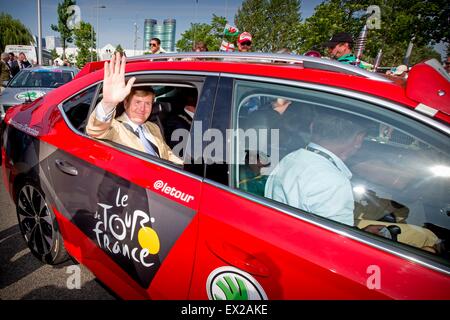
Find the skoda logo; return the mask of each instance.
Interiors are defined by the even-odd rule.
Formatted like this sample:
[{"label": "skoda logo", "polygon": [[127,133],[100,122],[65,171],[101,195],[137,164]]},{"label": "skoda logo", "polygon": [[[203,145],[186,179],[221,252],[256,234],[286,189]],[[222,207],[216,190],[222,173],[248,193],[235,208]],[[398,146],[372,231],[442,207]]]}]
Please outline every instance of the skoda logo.
[{"label": "skoda logo", "polygon": [[218,268],[211,272],[208,278],[206,287],[209,300],[267,300],[267,296],[263,289],[256,279],[246,272],[230,266]]},{"label": "skoda logo", "polygon": [[45,94],[45,92],[41,91],[36,91],[32,90],[34,91],[25,91],[17,94],[15,97],[18,100],[22,100],[24,101],[29,100],[33,101],[40,97],[44,96]]}]

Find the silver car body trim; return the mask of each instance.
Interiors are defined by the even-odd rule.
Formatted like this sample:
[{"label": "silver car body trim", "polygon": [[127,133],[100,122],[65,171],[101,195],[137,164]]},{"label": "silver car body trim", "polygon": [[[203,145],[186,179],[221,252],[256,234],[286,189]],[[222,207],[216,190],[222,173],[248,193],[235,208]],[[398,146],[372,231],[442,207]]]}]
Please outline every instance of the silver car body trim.
[{"label": "silver car body trim", "polygon": [[426,105],[422,103],[420,103],[416,106],[415,110],[419,111],[420,112],[429,116],[434,117],[438,111],[439,110],[437,110]]},{"label": "silver car body trim", "polygon": [[288,63],[288,66],[294,66],[298,63],[302,68],[322,70],[354,75],[363,77],[378,81],[392,83],[393,81],[379,74],[365,70],[359,67],[339,62],[335,60],[292,54],[275,54],[261,53],[205,52],[185,52],[181,53],[171,53],[144,55],[129,58],[128,61],[140,60],[159,61],[173,61],[187,59],[220,59],[226,62],[249,62],[266,64],[279,65],[282,63]]}]

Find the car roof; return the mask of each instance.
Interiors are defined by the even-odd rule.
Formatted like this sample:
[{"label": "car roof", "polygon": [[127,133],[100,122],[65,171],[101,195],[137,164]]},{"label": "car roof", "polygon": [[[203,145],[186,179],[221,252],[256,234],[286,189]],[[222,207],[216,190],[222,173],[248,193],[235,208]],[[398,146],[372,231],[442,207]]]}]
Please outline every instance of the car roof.
[{"label": "car roof", "polygon": [[[127,72],[150,70],[192,71],[226,73],[276,78],[288,80],[307,82],[365,93],[381,98],[398,102],[426,115],[450,124],[450,113],[446,100],[450,97],[450,82],[446,79],[439,79],[439,90],[443,90],[449,94],[439,98],[441,100],[431,99],[424,99],[425,95],[436,94],[428,89],[419,99],[409,93],[413,90],[408,90],[408,84],[410,88],[419,88],[413,91],[421,90],[416,79],[414,87],[411,81],[393,79],[382,74],[368,71],[358,67],[341,63],[330,59],[286,54],[248,53],[206,52],[189,52],[185,53],[147,55],[127,58]],[[106,61],[100,61],[87,64],[78,74],[75,78],[79,78],[103,68]],[[415,69],[432,74],[433,79],[442,77],[429,68],[423,69],[424,62],[413,67],[410,73]],[[433,101],[434,105],[427,104],[423,101]]]}]

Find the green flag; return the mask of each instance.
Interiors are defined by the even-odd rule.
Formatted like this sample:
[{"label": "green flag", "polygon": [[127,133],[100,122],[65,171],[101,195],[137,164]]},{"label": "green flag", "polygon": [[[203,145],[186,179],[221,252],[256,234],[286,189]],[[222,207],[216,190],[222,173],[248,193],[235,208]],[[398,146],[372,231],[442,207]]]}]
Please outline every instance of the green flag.
[{"label": "green flag", "polygon": [[229,36],[238,36],[239,32],[239,30],[235,27],[228,24],[226,24],[224,31],[224,35]]}]

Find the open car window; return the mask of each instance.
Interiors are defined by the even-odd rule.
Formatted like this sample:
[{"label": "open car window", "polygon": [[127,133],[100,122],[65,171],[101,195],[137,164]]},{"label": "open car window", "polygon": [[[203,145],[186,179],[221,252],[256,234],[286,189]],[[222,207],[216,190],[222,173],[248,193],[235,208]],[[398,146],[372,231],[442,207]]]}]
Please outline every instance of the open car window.
[{"label": "open car window", "polygon": [[[429,252],[449,263],[450,219],[450,147],[448,136],[417,121],[371,104],[336,95],[279,85],[237,81],[235,87],[233,123],[237,133],[234,142],[234,162],[231,169],[231,183],[234,188],[290,206],[301,215],[312,215],[325,218],[363,230],[371,230],[371,226],[378,226],[392,242]],[[343,160],[328,150],[324,150],[312,138],[312,130],[318,118],[328,116],[349,118],[363,129],[365,137],[352,155]],[[331,213],[342,198],[351,196],[353,200],[350,217],[343,218],[344,212]],[[320,162],[331,171],[337,172],[335,176],[326,177]],[[346,185],[346,180],[337,175],[347,175],[351,184]],[[322,188],[320,184],[327,184],[332,192]],[[346,135],[347,128],[341,128],[342,135]],[[317,161],[317,166],[312,165],[310,161]],[[305,154],[311,158],[305,160]],[[307,152],[313,150],[314,155]]]}]

